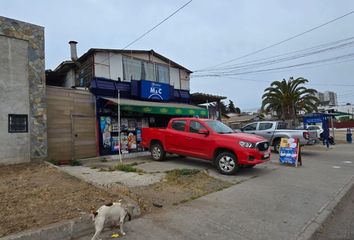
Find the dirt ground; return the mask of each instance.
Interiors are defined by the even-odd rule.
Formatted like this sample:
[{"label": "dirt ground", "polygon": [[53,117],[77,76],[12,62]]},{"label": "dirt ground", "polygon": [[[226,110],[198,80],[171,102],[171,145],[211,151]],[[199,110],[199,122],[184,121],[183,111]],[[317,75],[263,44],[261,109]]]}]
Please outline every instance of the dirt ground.
[{"label": "dirt ground", "polygon": [[119,187],[119,192],[123,193],[138,202],[143,214],[145,214],[164,209],[173,206],[195,199],[213,192],[221,190],[232,185],[231,183],[226,182],[210,177],[205,171],[189,171],[189,169],[185,169],[183,170],[174,170],[168,173],[164,181],[147,186],[130,188],[124,187]]},{"label": "dirt ground", "polygon": [[89,213],[92,206],[97,207],[107,202],[120,198],[120,195],[109,193],[77,179],[45,164],[33,164],[20,164],[0,167],[0,211],[1,215],[0,220],[0,237],[13,233],[43,226],[53,223],[78,217],[82,214]]},{"label": "dirt ground", "polygon": [[202,171],[177,170],[168,173],[164,181],[144,187],[139,187],[129,188],[122,186],[108,188],[104,190],[93,186],[58,170],[58,169],[43,163],[32,163],[30,164],[20,164],[8,166],[0,166],[0,210],[1,214],[0,223],[0,237],[13,233],[40,227],[53,223],[78,217],[82,214],[89,213],[92,207],[97,208],[105,203],[128,197],[134,200],[139,204],[142,214],[146,214],[157,211],[192,200],[212,192],[218,191],[230,186],[232,184],[212,178]]}]

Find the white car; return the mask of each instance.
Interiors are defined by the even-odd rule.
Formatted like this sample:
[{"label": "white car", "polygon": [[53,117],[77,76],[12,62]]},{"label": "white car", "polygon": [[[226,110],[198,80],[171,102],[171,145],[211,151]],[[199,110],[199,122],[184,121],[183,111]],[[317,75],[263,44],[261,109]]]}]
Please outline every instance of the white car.
[{"label": "white car", "polygon": [[317,137],[320,138],[321,138],[321,132],[322,134],[324,130],[323,130],[322,126],[316,125],[308,125],[307,128],[309,130],[315,130],[317,133]]}]

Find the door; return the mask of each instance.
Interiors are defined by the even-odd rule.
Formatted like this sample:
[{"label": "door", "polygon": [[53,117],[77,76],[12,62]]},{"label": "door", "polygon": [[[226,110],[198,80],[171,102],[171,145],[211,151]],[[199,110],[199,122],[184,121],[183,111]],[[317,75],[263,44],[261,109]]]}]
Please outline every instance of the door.
[{"label": "door", "polygon": [[186,129],[187,121],[185,120],[174,120],[171,124],[171,128],[166,130],[165,142],[167,151],[171,151],[173,153],[184,154],[186,153],[185,149],[187,144],[186,139]]},{"label": "door", "polygon": [[199,122],[191,120],[188,127],[186,138],[187,144],[186,143],[186,148],[189,154],[196,157],[203,158],[208,158],[209,154],[208,153],[211,139],[209,135],[201,134],[200,135],[199,130],[207,130],[205,126],[204,126]]},{"label": "door", "polygon": [[72,153],[73,159],[79,159],[92,157],[96,157],[96,133],[95,135],[96,127],[96,120],[94,116],[86,116],[72,115]]}]

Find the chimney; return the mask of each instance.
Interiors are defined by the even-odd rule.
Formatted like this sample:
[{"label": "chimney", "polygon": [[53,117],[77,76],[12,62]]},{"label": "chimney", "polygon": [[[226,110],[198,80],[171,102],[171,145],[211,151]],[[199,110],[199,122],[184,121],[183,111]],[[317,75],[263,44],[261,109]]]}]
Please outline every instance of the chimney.
[{"label": "chimney", "polygon": [[74,62],[78,59],[77,54],[77,48],[76,46],[78,42],[74,41],[70,41],[69,44],[70,44],[71,58],[73,62],[74,60]]}]

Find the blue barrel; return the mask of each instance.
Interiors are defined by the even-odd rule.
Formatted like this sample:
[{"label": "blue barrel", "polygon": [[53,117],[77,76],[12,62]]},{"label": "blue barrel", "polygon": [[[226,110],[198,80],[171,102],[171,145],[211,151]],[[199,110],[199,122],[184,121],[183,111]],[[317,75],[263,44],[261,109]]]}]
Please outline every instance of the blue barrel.
[{"label": "blue barrel", "polygon": [[347,130],[346,139],[348,143],[352,143],[352,135],[351,130],[349,127]]}]

